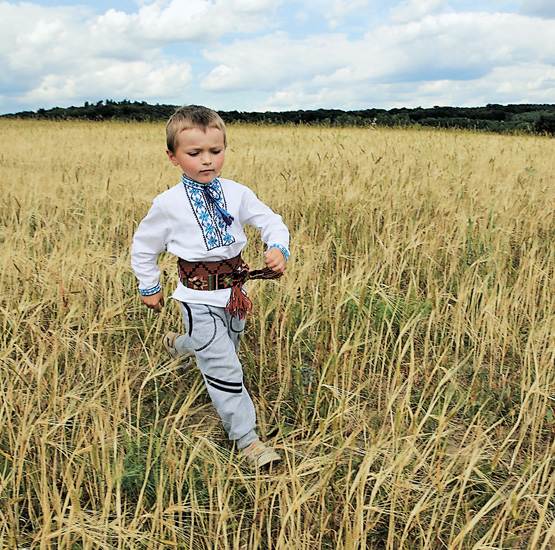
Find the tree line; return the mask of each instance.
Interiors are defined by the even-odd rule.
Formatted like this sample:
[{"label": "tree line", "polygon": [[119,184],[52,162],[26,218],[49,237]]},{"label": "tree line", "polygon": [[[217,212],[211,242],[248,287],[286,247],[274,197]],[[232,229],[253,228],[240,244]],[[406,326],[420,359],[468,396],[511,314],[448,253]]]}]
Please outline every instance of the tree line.
[{"label": "tree line", "polygon": [[[427,108],[364,109],[347,111],[336,109],[303,110],[276,112],[218,111],[226,123],[289,124],[304,125],[376,127],[376,126],[397,127],[419,127],[458,128],[488,131],[499,133],[530,133],[555,135],[555,104],[511,104],[507,105],[489,104],[482,107],[460,107],[438,106]],[[26,111],[7,115],[3,117],[58,120],[69,119],[143,121],[166,121],[178,106],[172,105],[152,105],[145,102],[103,100],[95,103],[85,102],[84,106],[58,107],[33,111]]]}]

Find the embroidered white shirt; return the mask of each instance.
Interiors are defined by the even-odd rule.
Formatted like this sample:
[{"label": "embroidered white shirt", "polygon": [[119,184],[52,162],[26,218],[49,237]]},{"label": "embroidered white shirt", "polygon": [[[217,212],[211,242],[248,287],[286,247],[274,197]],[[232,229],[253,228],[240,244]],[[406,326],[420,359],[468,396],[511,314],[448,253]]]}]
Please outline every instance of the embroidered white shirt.
[{"label": "embroidered white shirt", "polygon": [[[160,269],[157,264],[158,255],[165,250],[178,257],[191,262],[200,261],[216,261],[236,257],[248,242],[243,228],[247,223],[260,231],[262,241],[268,245],[279,245],[289,250],[289,232],[281,217],[260,201],[251,189],[232,180],[218,178],[223,195],[222,200],[227,210],[235,219],[230,226],[222,227],[221,218],[199,193],[195,192],[194,186],[188,188],[181,182],[155,198],[149,211],[140,224],[134,236],[131,251],[131,264],[139,283],[139,290],[151,289],[159,285]],[[229,299],[230,289],[203,291],[188,289],[179,282],[172,296],[179,301],[225,307]]]}]

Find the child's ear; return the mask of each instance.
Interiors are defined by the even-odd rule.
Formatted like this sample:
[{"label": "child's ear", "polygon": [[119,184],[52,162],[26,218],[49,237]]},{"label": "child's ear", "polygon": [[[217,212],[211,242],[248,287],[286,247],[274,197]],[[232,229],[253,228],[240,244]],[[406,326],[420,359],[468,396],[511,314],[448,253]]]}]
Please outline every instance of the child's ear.
[{"label": "child's ear", "polygon": [[167,148],[166,152],[173,165],[176,166],[178,165],[178,162],[174,154],[168,149]]}]

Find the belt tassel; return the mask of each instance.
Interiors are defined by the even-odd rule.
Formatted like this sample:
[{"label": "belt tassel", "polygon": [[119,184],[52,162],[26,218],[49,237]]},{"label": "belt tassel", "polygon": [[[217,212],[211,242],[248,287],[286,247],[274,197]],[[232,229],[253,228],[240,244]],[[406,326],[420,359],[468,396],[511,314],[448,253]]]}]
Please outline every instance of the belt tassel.
[{"label": "belt tassel", "polygon": [[249,298],[243,285],[247,280],[258,279],[276,279],[282,276],[282,273],[277,273],[266,267],[259,270],[250,271],[248,265],[244,264],[242,269],[238,272],[234,273],[233,285],[232,285],[230,298],[226,306],[226,310],[233,316],[241,320],[245,319],[249,313],[253,314],[253,304],[251,299]]},{"label": "belt tassel", "polygon": [[232,316],[241,320],[245,319],[249,313],[253,314],[253,304],[251,299],[247,295],[246,291],[242,285],[234,285],[231,290],[230,298],[226,306],[226,310],[229,311]]}]

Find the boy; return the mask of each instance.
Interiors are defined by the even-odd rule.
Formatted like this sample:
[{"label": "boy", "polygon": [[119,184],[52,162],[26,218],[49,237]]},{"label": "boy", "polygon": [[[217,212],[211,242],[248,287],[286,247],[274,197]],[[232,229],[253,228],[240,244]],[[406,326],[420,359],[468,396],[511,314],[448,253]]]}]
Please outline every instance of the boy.
[{"label": "boy", "polygon": [[[179,108],[170,118],[166,127],[167,154],[174,166],[179,166],[183,174],[180,182],[154,199],[151,209],[139,225],[133,240],[131,262],[137,278],[142,302],[159,313],[164,304],[159,280],[158,255],[165,249],[178,257],[179,282],[173,295],[181,304],[186,333],[181,335],[172,332],[165,335],[163,343],[173,358],[194,354],[213,403],[231,440],[235,441],[242,457],[256,468],[281,459],[278,454],[260,441],[255,430],[256,416],[252,401],[243,384],[243,372],[237,353],[246,315],[251,305],[242,285],[249,278],[276,278],[283,274],[289,254],[289,233],[281,218],[259,200],[251,190],[236,182],[218,177],[223,166],[227,143],[225,125],[219,115],[208,108],[192,105]],[[247,241],[244,231],[245,223],[256,227],[268,248],[265,254],[266,269],[250,273],[240,254]]]}]

